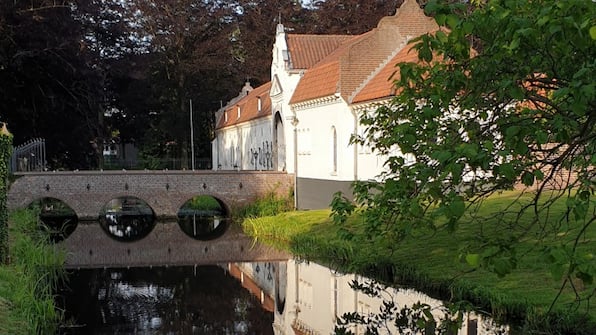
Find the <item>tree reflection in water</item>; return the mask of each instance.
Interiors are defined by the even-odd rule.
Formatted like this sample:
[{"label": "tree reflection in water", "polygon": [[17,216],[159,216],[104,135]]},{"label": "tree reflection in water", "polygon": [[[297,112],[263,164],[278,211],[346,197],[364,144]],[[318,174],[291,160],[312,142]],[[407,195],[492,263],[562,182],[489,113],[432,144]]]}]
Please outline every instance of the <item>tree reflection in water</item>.
[{"label": "tree reflection in water", "polygon": [[59,304],[65,308],[67,319],[71,326],[62,327],[61,334],[79,335],[86,334],[219,334],[272,334],[273,314],[262,309],[259,300],[242,287],[240,282],[228,274],[222,266],[185,267],[77,270],[71,274],[69,287],[61,292]]}]

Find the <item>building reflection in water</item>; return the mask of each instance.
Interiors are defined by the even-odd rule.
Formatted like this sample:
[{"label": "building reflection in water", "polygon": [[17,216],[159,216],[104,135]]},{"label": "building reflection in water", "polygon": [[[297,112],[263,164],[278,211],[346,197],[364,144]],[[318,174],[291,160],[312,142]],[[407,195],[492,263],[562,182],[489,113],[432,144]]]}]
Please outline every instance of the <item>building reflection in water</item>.
[{"label": "building reflection in water", "polygon": [[[316,263],[291,260],[287,262],[269,263],[236,263],[228,265],[230,273],[241,281],[245,287],[260,299],[265,308],[274,310],[273,332],[278,335],[327,334],[334,334],[337,318],[346,313],[358,312],[362,314],[378,313],[383,302],[383,298],[374,298],[351,288],[350,283],[355,280],[362,282],[367,279],[351,274],[340,274]],[[411,306],[419,302],[431,306],[436,321],[443,316],[440,301],[419,292],[409,289],[388,288],[382,293],[382,297],[389,297],[400,307]],[[463,326],[457,334],[462,335],[482,335],[507,334],[507,328],[494,325],[491,319],[472,313],[465,315]],[[352,328],[353,334],[364,334],[364,329]],[[398,334],[397,330],[387,330],[386,334]]]}]

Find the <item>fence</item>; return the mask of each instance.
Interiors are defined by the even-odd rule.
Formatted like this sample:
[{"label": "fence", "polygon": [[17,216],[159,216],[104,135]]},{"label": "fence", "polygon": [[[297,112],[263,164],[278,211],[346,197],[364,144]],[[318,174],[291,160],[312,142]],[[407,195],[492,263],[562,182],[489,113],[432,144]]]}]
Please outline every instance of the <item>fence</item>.
[{"label": "fence", "polygon": [[40,138],[35,138],[13,148],[13,153],[11,157],[11,172],[43,171],[46,170],[46,159],[45,140]]}]

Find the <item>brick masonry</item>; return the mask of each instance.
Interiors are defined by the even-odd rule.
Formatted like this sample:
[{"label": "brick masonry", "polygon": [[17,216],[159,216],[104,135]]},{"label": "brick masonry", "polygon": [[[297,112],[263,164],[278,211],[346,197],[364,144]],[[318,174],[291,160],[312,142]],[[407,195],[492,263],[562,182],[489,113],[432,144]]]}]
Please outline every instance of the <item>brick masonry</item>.
[{"label": "brick masonry", "polygon": [[24,208],[34,201],[46,197],[59,199],[72,208],[81,220],[97,220],[102,209],[110,200],[124,196],[133,196],[141,199],[149,204],[159,219],[175,218],[179,209],[185,202],[198,195],[209,195],[219,200],[228,211],[246,205],[270,192],[274,192],[280,195],[288,195],[293,188],[293,175],[281,172],[269,171],[213,171],[202,170],[198,171],[79,171],[38,173],[34,172],[16,174],[17,178],[9,187],[8,198],[8,209]]}]

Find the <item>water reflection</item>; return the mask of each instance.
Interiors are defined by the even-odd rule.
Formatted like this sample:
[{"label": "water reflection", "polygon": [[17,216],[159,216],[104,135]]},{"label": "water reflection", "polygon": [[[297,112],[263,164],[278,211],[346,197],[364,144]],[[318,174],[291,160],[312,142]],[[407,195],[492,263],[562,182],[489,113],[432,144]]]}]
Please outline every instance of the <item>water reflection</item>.
[{"label": "water reflection", "polygon": [[[409,306],[419,303],[427,304],[437,320],[441,317],[441,302],[416,291],[406,289],[386,288],[381,291],[381,298],[375,298],[351,288],[350,283],[355,280],[363,282],[367,279],[351,274],[342,274],[315,263],[291,260],[282,262],[233,263],[216,266],[188,267],[118,270],[87,270],[75,272],[72,282],[72,291],[64,296],[67,313],[77,319],[74,324],[83,324],[81,333],[74,327],[64,334],[273,334],[284,335],[307,334],[333,334],[338,318],[347,313],[359,312],[366,317],[378,312],[385,301],[392,301],[400,307]],[[465,315],[459,335],[490,335],[507,333],[507,329],[493,326],[490,319],[470,313]],[[379,334],[401,334],[390,327],[383,330],[379,328]],[[364,328],[351,326],[350,330],[355,334],[364,334]]]},{"label": "water reflection", "polygon": [[180,227],[185,234],[197,240],[211,240],[222,236],[227,230],[230,224],[231,219],[229,219],[222,203],[217,199],[210,196],[203,195],[196,196],[184,203],[177,213],[178,221]]},{"label": "water reflection", "polygon": [[205,241],[214,239],[222,236],[227,230],[230,224],[231,219],[223,217],[220,213],[202,212],[194,212],[190,213],[178,212],[178,223],[183,232],[187,235],[195,239]]},{"label": "water reflection", "polygon": [[242,287],[239,281],[229,275],[226,268],[222,266],[203,266],[199,267],[186,267],[85,270],[75,271],[71,276],[69,288],[62,292],[59,304],[64,306],[69,322],[61,329],[61,334],[94,334],[98,335],[109,334],[272,334],[273,314],[263,310],[258,299]]},{"label": "water reflection", "polygon": [[100,214],[100,225],[108,235],[117,240],[122,241],[134,241],[139,240],[147,236],[152,230],[155,225],[155,214],[149,205],[144,201],[135,197],[126,196],[114,199],[110,201],[105,205]]},{"label": "water reflection", "polygon": [[78,218],[74,210],[61,200],[49,197],[45,197],[31,203],[28,207],[39,212],[39,219],[42,229],[46,230],[49,234],[49,237],[52,242],[59,242],[65,239],[73,233],[77,226],[78,222]]},{"label": "water reflection", "polygon": [[[275,300],[274,322],[273,327],[275,334],[333,334],[338,318],[347,313],[357,312],[367,317],[379,313],[384,301],[391,301],[401,308],[406,306],[411,307],[415,304],[420,303],[429,305],[434,316],[438,320],[443,316],[441,301],[433,299],[422,293],[409,289],[385,288],[380,291],[380,297],[373,297],[353,289],[350,284],[354,281],[363,282],[370,280],[353,274],[342,274],[315,263],[291,260],[283,263],[237,263],[244,275],[255,279],[256,283]],[[490,319],[473,313],[465,314],[463,326],[457,334],[464,335],[491,335],[507,333],[506,328],[494,326]],[[385,329],[378,329],[379,334],[402,334],[391,326]],[[355,334],[365,334],[365,329],[353,326],[349,329]]]}]

